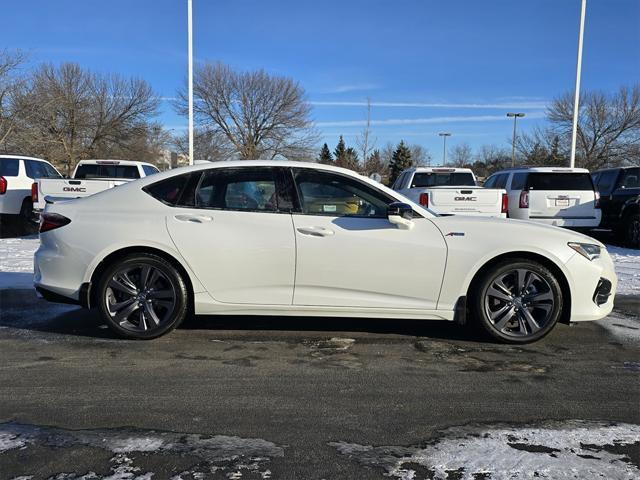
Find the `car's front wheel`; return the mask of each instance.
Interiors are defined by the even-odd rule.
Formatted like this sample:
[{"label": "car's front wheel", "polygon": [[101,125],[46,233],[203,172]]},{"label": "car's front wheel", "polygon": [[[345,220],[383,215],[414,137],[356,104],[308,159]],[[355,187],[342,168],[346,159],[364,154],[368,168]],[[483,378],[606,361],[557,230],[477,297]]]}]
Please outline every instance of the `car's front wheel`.
[{"label": "car's front wheel", "polygon": [[188,301],[188,291],[181,274],[171,263],[158,256],[150,254],[133,254],[120,259],[106,269],[102,275],[98,285],[99,307],[103,318],[111,329],[123,337],[133,339],[151,339],[162,335],[177,327],[184,319],[187,313]]},{"label": "car's front wheel", "polygon": [[472,312],[487,333],[498,340],[510,343],[526,343],[538,340],[548,334],[560,318],[563,308],[563,299],[562,290],[556,275],[543,265],[529,259],[515,259],[501,262],[488,270],[474,283],[472,295]]}]

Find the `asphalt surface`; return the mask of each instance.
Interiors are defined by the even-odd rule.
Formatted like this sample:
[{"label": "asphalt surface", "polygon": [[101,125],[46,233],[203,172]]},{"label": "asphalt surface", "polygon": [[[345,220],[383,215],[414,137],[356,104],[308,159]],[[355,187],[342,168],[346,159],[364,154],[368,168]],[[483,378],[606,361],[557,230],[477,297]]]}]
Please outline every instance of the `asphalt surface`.
[{"label": "asphalt surface", "polygon": [[481,341],[473,334],[447,322],[349,319],[253,317],[194,318],[170,335],[147,343],[115,339],[93,312],[43,302],[30,290],[4,290],[0,292],[0,478],[66,479],[77,478],[143,479],[260,478],[287,479],[482,478],[558,478],[558,467],[572,478],[640,478],[640,326],[638,298],[619,298],[620,309],[603,322],[557,327],[546,339],[520,348]]}]

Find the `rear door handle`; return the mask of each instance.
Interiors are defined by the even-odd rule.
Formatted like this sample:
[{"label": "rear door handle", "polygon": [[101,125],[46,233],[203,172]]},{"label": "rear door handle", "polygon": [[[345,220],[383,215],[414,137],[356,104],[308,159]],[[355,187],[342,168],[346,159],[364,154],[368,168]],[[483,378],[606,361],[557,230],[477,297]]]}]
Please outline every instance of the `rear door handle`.
[{"label": "rear door handle", "polygon": [[204,215],[184,214],[174,215],[175,219],[182,222],[199,223],[203,223],[208,222],[214,219],[210,216]]},{"label": "rear door handle", "polygon": [[316,226],[312,226],[308,227],[303,227],[297,228],[297,231],[302,234],[311,236],[322,237],[332,236],[335,232],[333,230],[322,227]]}]

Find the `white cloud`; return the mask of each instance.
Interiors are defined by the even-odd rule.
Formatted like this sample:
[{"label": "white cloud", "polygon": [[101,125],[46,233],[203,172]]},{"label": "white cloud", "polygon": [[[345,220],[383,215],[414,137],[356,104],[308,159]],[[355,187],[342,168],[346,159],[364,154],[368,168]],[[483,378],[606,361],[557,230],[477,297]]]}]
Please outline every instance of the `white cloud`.
[{"label": "white cloud", "polygon": [[380,88],[380,86],[376,84],[372,83],[361,83],[359,84],[347,84],[339,85],[322,90],[322,93],[346,93],[350,92],[361,91],[374,90]]},{"label": "white cloud", "polygon": [[[438,103],[416,102],[374,102],[370,102],[372,107],[389,107],[412,108],[445,108],[454,109],[458,108],[465,109],[543,109],[547,108],[548,103],[544,101],[510,102],[486,103]],[[310,101],[309,103],[314,106],[343,107],[367,107],[367,101]]]},{"label": "white cloud", "polygon": [[[436,124],[465,122],[472,123],[478,123],[508,120],[505,115],[478,115],[474,116],[449,116],[421,118],[401,118],[377,120],[371,120],[371,126],[408,125]],[[361,127],[366,125],[366,120],[339,120],[337,121],[326,121],[316,122],[317,127]],[[544,112],[535,112],[526,115],[525,119],[535,119],[544,118]]]}]

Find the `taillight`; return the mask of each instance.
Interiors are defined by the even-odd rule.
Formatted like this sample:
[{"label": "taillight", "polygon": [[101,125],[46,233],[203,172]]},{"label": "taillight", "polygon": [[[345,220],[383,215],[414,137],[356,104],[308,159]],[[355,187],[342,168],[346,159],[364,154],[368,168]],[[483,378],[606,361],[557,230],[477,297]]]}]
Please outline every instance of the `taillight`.
[{"label": "taillight", "polygon": [[427,208],[428,208],[429,201],[428,200],[428,194],[426,193],[422,193],[419,197],[419,204]]},{"label": "taillight", "polygon": [[519,200],[519,208],[529,208],[529,191],[523,190],[520,195]]},{"label": "taillight", "polygon": [[32,184],[31,191],[31,195],[32,203],[35,204],[38,202],[38,186],[37,182],[35,182]]},{"label": "taillight", "polygon": [[501,213],[508,213],[508,194],[504,193],[502,195],[502,202],[501,209]]},{"label": "taillight", "polygon": [[62,227],[70,223],[72,221],[64,216],[59,214],[53,213],[42,213],[40,219],[40,223],[39,232],[42,233]]},{"label": "taillight", "polygon": [[0,176],[0,195],[5,194],[7,190],[7,181],[4,177]]},{"label": "taillight", "polygon": [[599,191],[595,191],[595,203],[594,205],[595,209],[599,209],[601,208],[600,203],[600,195]]}]

